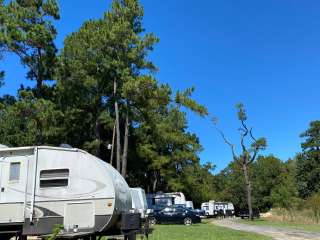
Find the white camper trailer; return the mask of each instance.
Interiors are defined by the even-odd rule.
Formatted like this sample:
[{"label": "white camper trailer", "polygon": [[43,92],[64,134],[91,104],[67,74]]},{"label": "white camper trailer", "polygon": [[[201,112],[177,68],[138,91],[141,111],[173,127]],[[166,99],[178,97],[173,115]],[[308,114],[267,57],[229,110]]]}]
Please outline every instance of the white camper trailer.
[{"label": "white camper trailer", "polygon": [[205,202],[201,204],[201,209],[205,211],[205,215],[208,216],[213,215],[214,209],[212,204],[209,204],[209,202]]},{"label": "white camper trailer", "polygon": [[[137,217],[129,213],[132,203],[129,186],[119,173],[110,165],[82,150],[71,148],[59,148],[43,146],[39,147],[0,148],[0,239],[8,240],[14,233],[24,236],[29,235],[39,236],[51,233],[57,223],[64,226],[60,237],[80,236],[84,234],[89,236],[122,234],[127,231],[126,224],[127,218],[130,223]],[[133,228],[131,224],[130,230],[137,229],[140,222]],[[137,221],[140,221],[139,215]]]},{"label": "white camper trailer", "polygon": [[235,212],[234,211],[234,207],[232,203],[228,202],[217,202],[212,200],[208,202],[206,202],[201,204],[201,209],[205,211],[205,215],[207,216],[211,216],[212,217],[217,216],[221,214],[224,216],[233,216]]},{"label": "white camper trailer", "polygon": [[130,188],[132,200],[132,208],[138,212],[141,216],[142,219],[146,218],[148,208],[146,198],[145,191],[141,188]]},{"label": "white camper trailer", "polygon": [[165,193],[160,192],[156,194],[147,194],[147,198],[148,208],[156,210],[160,210],[167,206],[176,205],[186,205],[186,200],[185,195],[181,192],[179,192]]},{"label": "white camper trailer", "polygon": [[194,209],[193,201],[186,201],[186,208],[193,209]]}]

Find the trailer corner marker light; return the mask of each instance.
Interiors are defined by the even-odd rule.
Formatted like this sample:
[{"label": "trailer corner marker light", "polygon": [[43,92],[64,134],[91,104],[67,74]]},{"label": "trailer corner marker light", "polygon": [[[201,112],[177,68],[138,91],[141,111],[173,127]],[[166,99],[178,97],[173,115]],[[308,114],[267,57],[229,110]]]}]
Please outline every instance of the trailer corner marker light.
[{"label": "trailer corner marker light", "polygon": [[112,203],[108,203],[108,207],[112,207]]}]

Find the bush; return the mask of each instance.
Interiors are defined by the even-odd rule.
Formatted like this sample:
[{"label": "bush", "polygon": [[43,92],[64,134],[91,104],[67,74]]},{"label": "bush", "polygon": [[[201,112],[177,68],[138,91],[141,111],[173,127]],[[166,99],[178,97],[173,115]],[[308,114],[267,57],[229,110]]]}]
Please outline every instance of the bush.
[{"label": "bush", "polygon": [[320,193],[316,193],[307,200],[308,206],[312,211],[313,215],[313,217],[316,223],[319,223],[320,219]]}]

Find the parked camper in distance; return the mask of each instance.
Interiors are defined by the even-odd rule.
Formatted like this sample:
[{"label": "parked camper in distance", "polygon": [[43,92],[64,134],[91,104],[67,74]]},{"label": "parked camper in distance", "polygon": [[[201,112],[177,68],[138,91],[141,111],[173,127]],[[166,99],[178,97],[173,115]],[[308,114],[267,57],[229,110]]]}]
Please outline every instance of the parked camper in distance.
[{"label": "parked camper in distance", "polygon": [[235,213],[233,204],[229,202],[216,202],[212,200],[208,202],[206,202],[201,204],[201,209],[205,211],[205,215],[210,217],[223,216],[234,216]]},{"label": "parked camper in distance", "polygon": [[57,224],[65,226],[59,239],[76,237],[80,238],[83,234],[94,237],[101,235],[130,235],[134,232],[141,230],[141,220],[139,214],[129,213],[132,206],[132,199],[128,185],[122,176],[110,165],[84,151],[73,148],[61,148],[41,146],[37,147],[0,148],[0,240],[7,240],[16,235],[25,236],[29,235],[38,236],[50,234]]},{"label": "parked camper in distance", "polygon": [[148,208],[153,209],[154,211],[158,211],[168,206],[177,205],[186,205],[186,200],[185,195],[181,192],[174,192],[172,193],[163,193],[151,194],[147,194],[147,200]]},{"label": "parked camper in distance", "polygon": [[130,188],[131,195],[132,199],[132,208],[138,212],[141,216],[142,219],[146,218],[147,214],[148,207],[147,204],[145,192],[142,188]]},{"label": "parked camper in distance", "polygon": [[209,205],[209,202],[205,202],[201,204],[201,208],[204,212],[205,210],[205,215],[208,216],[210,216],[210,213],[213,213],[213,209],[211,211],[210,208],[211,207],[213,208],[213,205]]},{"label": "parked camper in distance", "polygon": [[186,201],[186,208],[191,209],[193,210],[194,208],[193,202],[191,201]]}]

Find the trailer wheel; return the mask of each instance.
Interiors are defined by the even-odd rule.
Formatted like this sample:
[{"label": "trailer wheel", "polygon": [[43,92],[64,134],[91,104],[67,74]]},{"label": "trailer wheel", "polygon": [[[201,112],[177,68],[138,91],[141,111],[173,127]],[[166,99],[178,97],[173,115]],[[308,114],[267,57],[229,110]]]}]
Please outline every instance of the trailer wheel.
[{"label": "trailer wheel", "polygon": [[184,220],[184,225],[188,226],[192,225],[192,219],[188,217],[187,216]]},{"label": "trailer wheel", "polygon": [[154,217],[150,217],[149,220],[149,225],[152,226],[156,224],[157,222],[156,218]]}]

